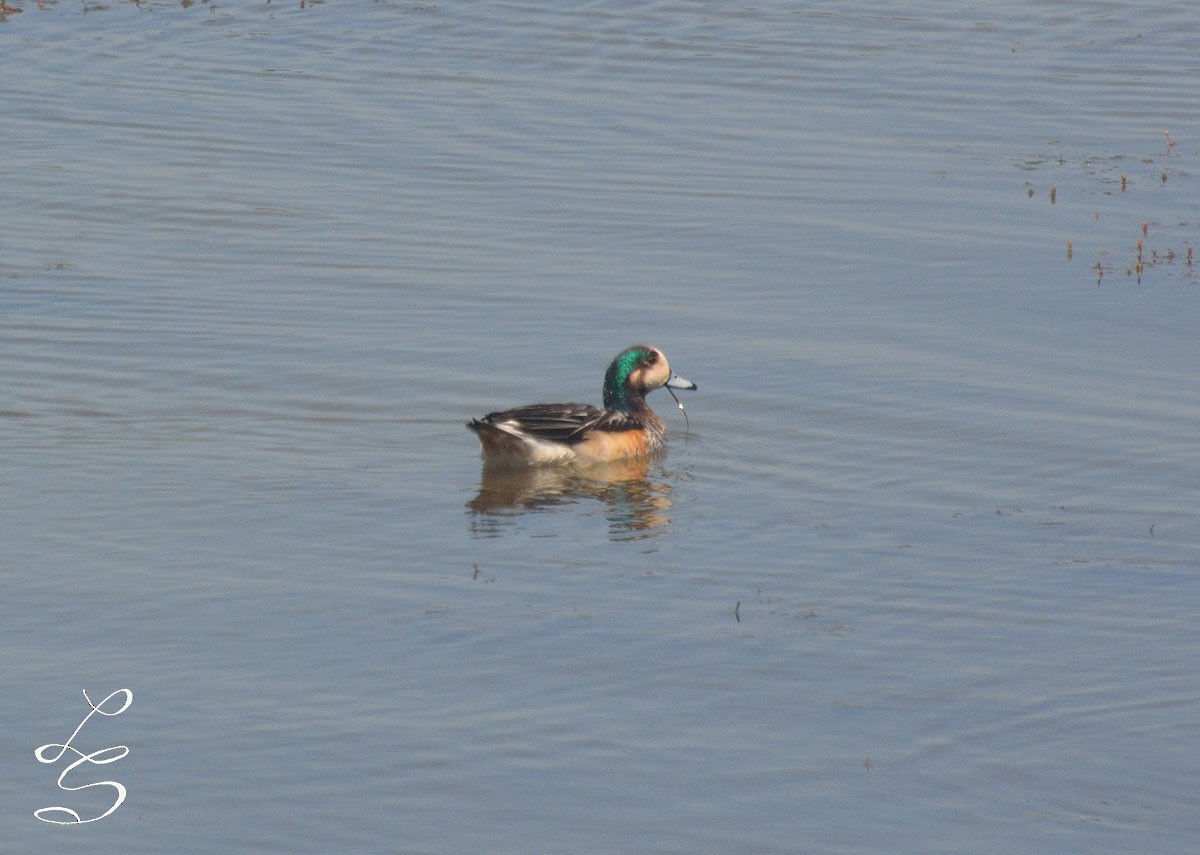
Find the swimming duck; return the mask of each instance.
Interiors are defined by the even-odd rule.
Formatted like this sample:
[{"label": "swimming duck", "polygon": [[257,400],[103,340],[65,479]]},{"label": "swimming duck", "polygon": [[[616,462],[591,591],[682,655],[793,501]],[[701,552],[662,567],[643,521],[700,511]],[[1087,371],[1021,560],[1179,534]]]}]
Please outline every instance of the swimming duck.
[{"label": "swimming duck", "polygon": [[587,404],[536,404],[488,414],[481,419],[472,419],[466,426],[479,436],[484,463],[516,465],[534,465],[568,463],[600,463],[652,456],[663,448],[667,434],[667,426],[645,403],[645,394],[660,387],[695,390],[697,385],[674,374],[661,350],[647,345],[635,345],[619,353],[607,368],[603,386],[603,410]]}]

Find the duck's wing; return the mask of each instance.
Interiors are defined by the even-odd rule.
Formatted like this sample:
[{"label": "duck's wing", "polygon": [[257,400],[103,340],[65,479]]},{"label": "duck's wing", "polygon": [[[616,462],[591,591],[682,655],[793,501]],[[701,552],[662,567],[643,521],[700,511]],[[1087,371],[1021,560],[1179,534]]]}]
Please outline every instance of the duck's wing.
[{"label": "duck's wing", "polygon": [[598,430],[609,431],[624,430],[639,427],[640,423],[627,414],[617,411],[608,411],[586,404],[537,404],[491,413],[472,425],[490,425],[510,433],[519,433],[538,439],[570,445],[584,440],[591,431]]}]

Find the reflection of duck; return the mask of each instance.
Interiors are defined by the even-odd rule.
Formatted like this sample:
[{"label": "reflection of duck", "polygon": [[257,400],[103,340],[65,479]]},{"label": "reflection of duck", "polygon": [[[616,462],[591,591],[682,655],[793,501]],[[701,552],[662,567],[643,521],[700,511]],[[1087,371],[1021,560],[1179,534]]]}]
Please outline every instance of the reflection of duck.
[{"label": "reflection of duck", "polygon": [[522,466],[569,463],[593,464],[651,457],[663,448],[667,433],[666,425],[645,403],[645,394],[660,387],[695,390],[697,386],[673,373],[664,354],[657,348],[639,344],[623,351],[610,364],[605,375],[603,389],[604,410],[585,404],[539,404],[493,413],[466,425],[479,436],[484,461],[494,466]]},{"label": "reflection of duck", "polygon": [[[466,506],[476,514],[494,517],[573,503],[582,498],[600,500],[605,506],[613,538],[624,539],[640,537],[670,523],[666,513],[671,506],[670,486],[661,480],[649,478],[650,461],[644,457],[604,464],[597,464],[581,468],[572,466],[515,468],[484,465],[479,493]],[[494,534],[496,520],[479,527],[481,533]]]}]

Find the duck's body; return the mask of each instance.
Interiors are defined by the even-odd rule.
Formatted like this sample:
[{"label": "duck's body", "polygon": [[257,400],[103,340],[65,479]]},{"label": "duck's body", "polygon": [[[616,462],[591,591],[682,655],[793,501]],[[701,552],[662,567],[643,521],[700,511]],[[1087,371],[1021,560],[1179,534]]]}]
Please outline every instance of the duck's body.
[{"label": "duck's body", "polygon": [[466,424],[480,438],[483,460],[492,464],[529,465],[576,463],[601,463],[652,456],[664,447],[667,434],[666,424],[646,405],[645,394],[662,386],[694,390],[696,385],[674,374],[662,352],[648,345],[638,345],[625,350],[613,360],[605,374],[602,409],[586,404],[538,404],[492,413]]}]

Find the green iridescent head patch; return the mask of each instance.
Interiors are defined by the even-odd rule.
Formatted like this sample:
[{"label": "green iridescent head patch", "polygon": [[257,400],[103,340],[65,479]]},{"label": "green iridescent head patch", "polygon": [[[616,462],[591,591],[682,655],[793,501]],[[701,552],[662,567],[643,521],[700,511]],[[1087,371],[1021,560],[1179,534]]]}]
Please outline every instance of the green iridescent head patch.
[{"label": "green iridescent head patch", "polygon": [[605,375],[603,388],[604,404],[607,409],[629,410],[630,406],[627,394],[629,378],[634,371],[657,358],[655,351],[647,346],[633,346],[618,355],[609,366]]}]

